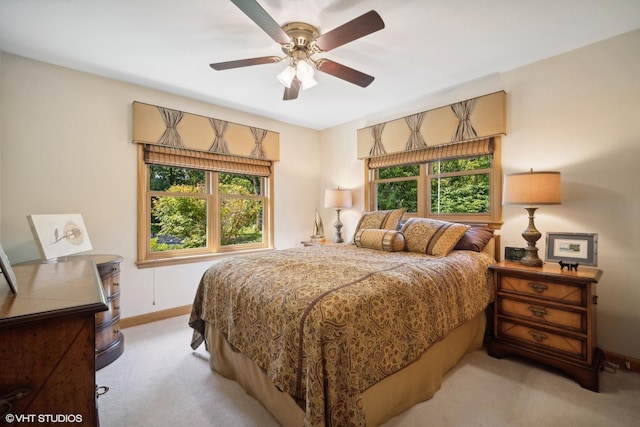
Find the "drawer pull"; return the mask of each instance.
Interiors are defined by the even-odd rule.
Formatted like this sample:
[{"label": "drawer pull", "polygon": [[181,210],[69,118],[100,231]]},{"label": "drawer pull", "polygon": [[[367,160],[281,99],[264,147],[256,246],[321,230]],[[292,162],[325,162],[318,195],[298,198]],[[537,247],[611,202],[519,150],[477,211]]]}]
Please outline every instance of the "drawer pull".
[{"label": "drawer pull", "polygon": [[529,335],[531,335],[535,341],[540,342],[544,341],[543,340],[548,338],[547,336],[541,333],[533,331],[529,331]]},{"label": "drawer pull", "polygon": [[529,285],[534,291],[538,293],[542,293],[549,288],[548,287],[548,286],[543,284],[531,282],[530,281]]},{"label": "drawer pull", "polygon": [[113,285],[114,287],[118,287],[121,285],[118,283],[114,282]]},{"label": "drawer pull", "polygon": [[545,317],[543,316],[547,314],[545,307],[539,307],[529,306],[528,308],[532,313],[534,315],[538,317]]},{"label": "drawer pull", "polygon": [[105,394],[109,391],[109,387],[107,386],[97,386],[96,384],[96,398],[97,398]]},{"label": "drawer pull", "polygon": [[31,389],[21,388],[22,389],[17,389],[12,392],[8,393],[4,395],[0,396],[0,419],[5,420],[5,416],[8,422],[10,417],[6,416],[9,415],[13,407],[12,401],[16,401],[24,398],[31,393]]}]

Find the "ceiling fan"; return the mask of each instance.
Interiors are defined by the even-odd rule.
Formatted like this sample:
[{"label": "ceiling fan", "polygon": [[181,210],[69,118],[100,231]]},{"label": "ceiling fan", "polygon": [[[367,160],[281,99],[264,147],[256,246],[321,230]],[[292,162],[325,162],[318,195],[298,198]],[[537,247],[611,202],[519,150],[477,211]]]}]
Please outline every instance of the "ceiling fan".
[{"label": "ceiling fan", "polygon": [[292,100],[297,98],[300,90],[308,89],[317,83],[313,77],[314,69],[334,76],[361,87],[366,87],[373,81],[374,77],[328,59],[324,58],[313,59],[313,55],[326,52],[384,28],[384,22],[377,12],[372,10],[330,31],[321,35],[315,27],[303,22],[294,22],[286,24],[281,27],[255,0],[230,0],[275,41],[280,44],[285,57],[269,56],[209,64],[215,70],[224,70],[248,66],[275,63],[288,60],[290,64],[278,75],[278,79],[285,85],[283,100]]}]

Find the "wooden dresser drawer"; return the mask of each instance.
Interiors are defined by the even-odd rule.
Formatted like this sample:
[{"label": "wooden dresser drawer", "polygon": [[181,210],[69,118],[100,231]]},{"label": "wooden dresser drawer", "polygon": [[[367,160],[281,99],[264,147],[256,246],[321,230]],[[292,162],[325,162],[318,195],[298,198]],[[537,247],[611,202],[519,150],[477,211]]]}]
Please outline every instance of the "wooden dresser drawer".
[{"label": "wooden dresser drawer", "polygon": [[108,323],[103,324],[101,328],[96,328],[96,350],[99,352],[104,349],[109,347],[112,343],[118,339],[120,333],[119,320],[119,316],[116,316]]},{"label": "wooden dresser drawer", "polygon": [[109,302],[109,308],[107,311],[96,313],[96,327],[99,328],[100,326],[111,322],[112,318],[119,317],[120,313],[120,303],[119,296],[117,296],[110,301]]},{"label": "wooden dresser drawer", "polygon": [[539,303],[539,301],[529,299],[529,301],[514,299],[505,296],[497,300],[499,314],[519,317],[546,325],[550,325],[577,332],[586,333],[587,329],[587,319],[586,312],[577,310],[567,309]]},{"label": "wooden dresser drawer", "polygon": [[583,291],[584,287],[554,282],[550,282],[534,279],[515,277],[504,275],[498,283],[498,291],[512,292],[521,294],[534,296],[568,304],[584,306],[586,303],[586,298]]},{"label": "wooden dresser drawer", "polygon": [[111,275],[119,275],[120,271],[120,267],[119,262],[114,262],[110,260],[102,264],[97,265],[98,270],[101,277],[105,277]]},{"label": "wooden dresser drawer", "polygon": [[513,323],[506,320],[500,319],[497,326],[497,337],[514,339],[536,347],[540,350],[555,354],[560,353],[568,357],[582,361],[586,361],[588,357],[587,350],[587,343],[585,338],[573,337],[549,331],[549,330],[538,328],[528,325]]},{"label": "wooden dresser drawer", "polygon": [[107,276],[101,277],[104,291],[106,299],[110,299],[111,297],[120,293],[120,279],[119,274],[115,274]]}]

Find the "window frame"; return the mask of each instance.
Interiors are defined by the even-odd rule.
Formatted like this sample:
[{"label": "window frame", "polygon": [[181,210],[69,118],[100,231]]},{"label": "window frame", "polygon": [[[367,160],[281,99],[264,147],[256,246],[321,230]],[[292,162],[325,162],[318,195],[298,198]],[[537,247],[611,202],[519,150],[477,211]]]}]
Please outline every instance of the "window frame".
[{"label": "window frame", "polygon": [[[200,168],[205,171],[205,193],[177,193],[177,197],[188,197],[205,198],[207,205],[207,244],[205,248],[195,248],[167,251],[151,252],[150,242],[151,236],[151,197],[160,195],[165,196],[172,195],[165,192],[151,191],[150,186],[149,168],[151,164],[166,166],[166,164],[145,161],[145,144],[138,144],[138,203],[137,226],[137,258],[136,265],[140,268],[180,264],[205,261],[225,256],[270,250],[274,249],[274,205],[273,201],[274,187],[274,174],[271,166],[269,176],[259,176],[261,181],[262,195],[249,195],[221,194],[218,190],[218,173],[226,173],[250,175],[250,173]],[[221,229],[221,223],[219,215],[212,215],[210,208],[215,206],[218,213],[223,199],[229,198],[258,199],[263,201],[263,218],[262,243],[257,243],[226,245],[221,245],[220,239]],[[189,167],[176,165],[171,167]]]},{"label": "window frame", "polygon": [[[431,193],[430,179],[438,175],[431,172],[431,164],[438,160],[448,160],[454,158],[469,158],[478,157],[474,154],[451,157],[444,159],[434,159],[434,161],[418,161],[408,164],[420,164],[420,173],[416,178],[418,191],[417,200],[418,212],[406,212],[405,217],[423,217],[470,224],[485,224],[493,228],[499,228],[502,223],[502,178],[501,155],[501,142],[500,137],[493,137],[493,147],[491,168],[478,170],[441,174],[441,176],[455,176],[470,175],[479,173],[488,173],[490,185],[489,213],[430,213]],[[407,177],[385,179],[381,180],[377,178],[379,168],[370,168],[370,159],[365,159],[364,165],[365,189],[365,210],[377,210],[377,194],[376,187],[379,182],[407,181]],[[401,166],[402,164],[395,164],[391,163],[383,167]]]}]

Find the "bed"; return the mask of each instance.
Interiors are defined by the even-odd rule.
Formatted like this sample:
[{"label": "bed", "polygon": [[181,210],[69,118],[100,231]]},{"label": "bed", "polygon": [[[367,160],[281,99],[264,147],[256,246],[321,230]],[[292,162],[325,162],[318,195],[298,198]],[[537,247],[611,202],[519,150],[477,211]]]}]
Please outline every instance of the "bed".
[{"label": "bed", "polygon": [[378,425],[417,403],[428,399],[439,389],[443,376],[468,352],[481,348],[486,324],[485,310],[493,298],[493,288],[488,266],[495,262],[493,239],[487,238],[479,249],[454,250],[474,230],[461,224],[442,226],[432,220],[410,219],[399,231],[396,224],[375,223],[378,228],[367,228],[361,219],[352,243],[281,250],[229,258],[214,264],[203,275],[196,294],[189,323],[194,330],[191,346],[195,349],[205,341],[212,370],[236,381],[284,426]]}]

